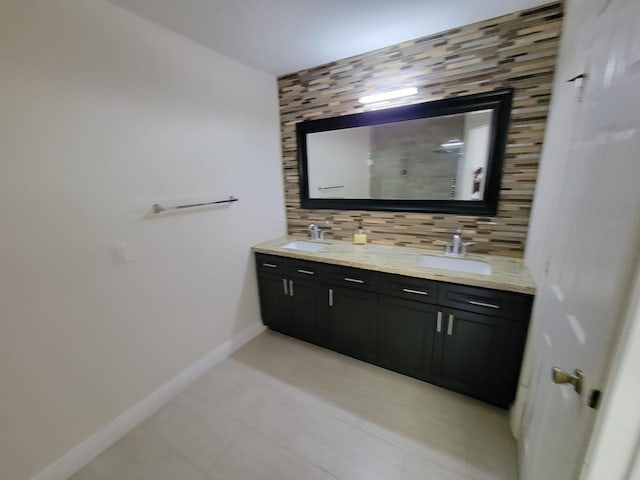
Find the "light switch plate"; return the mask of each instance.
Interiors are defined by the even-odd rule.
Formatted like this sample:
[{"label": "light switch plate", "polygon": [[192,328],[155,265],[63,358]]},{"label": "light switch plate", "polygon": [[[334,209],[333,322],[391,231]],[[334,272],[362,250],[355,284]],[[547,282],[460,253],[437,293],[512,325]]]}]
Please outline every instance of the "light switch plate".
[{"label": "light switch plate", "polygon": [[129,263],[133,261],[131,258],[129,248],[127,244],[123,242],[119,244],[110,246],[109,249],[111,255],[112,261],[114,265],[119,265]]}]

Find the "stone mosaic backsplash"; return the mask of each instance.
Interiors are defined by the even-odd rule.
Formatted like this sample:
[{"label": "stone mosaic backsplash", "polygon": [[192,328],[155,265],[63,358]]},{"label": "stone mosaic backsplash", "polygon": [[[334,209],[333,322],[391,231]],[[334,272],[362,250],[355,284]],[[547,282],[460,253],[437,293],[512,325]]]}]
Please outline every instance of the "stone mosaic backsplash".
[{"label": "stone mosaic backsplash", "polygon": [[[436,239],[448,240],[456,229],[463,228],[465,241],[476,241],[473,252],[523,257],[553,82],[553,78],[562,25],[563,1],[549,4],[435,34],[283,76],[278,79],[286,210],[289,234],[305,236],[309,223],[316,223],[330,232],[327,238],[349,240],[358,223],[362,223],[371,243],[429,248]],[[309,210],[300,208],[295,124],[306,119],[325,118],[367,111],[358,101],[359,96],[408,86],[418,87],[418,94],[392,103],[397,106],[511,87],[515,89],[497,216],[486,217],[400,212]]]}]

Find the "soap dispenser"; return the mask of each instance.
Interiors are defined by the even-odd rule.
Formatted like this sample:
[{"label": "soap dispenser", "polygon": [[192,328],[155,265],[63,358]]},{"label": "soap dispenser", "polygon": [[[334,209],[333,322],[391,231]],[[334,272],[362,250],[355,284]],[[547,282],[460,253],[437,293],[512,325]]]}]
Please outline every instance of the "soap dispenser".
[{"label": "soap dispenser", "polygon": [[353,243],[359,245],[366,244],[367,242],[367,235],[364,231],[361,224],[360,223],[356,232],[353,236]]}]

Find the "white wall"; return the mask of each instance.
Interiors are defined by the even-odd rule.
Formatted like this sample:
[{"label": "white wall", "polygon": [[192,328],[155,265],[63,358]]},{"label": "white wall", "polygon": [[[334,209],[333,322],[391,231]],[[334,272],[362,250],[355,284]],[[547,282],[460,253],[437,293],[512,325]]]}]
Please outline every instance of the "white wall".
[{"label": "white wall", "polygon": [[[360,127],[347,129],[313,133],[307,136],[307,147],[309,171],[309,198],[370,198],[370,181],[369,158],[371,147],[370,135],[371,131],[370,127]],[[338,185],[342,188],[319,190],[319,187],[324,188]]]},{"label": "white wall", "polygon": [[[100,0],[4,0],[0,6],[0,363],[0,479],[20,480],[29,478],[242,329],[260,321],[250,244],[285,233],[279,142],[276,79],[232,61]],[[155,217],[148,215],[152,203],[223,198],[233,194],[241,200],[228,208],[210,208]],[[113,265],[109,247],[123,243],[128,246],[132,263]]]}]

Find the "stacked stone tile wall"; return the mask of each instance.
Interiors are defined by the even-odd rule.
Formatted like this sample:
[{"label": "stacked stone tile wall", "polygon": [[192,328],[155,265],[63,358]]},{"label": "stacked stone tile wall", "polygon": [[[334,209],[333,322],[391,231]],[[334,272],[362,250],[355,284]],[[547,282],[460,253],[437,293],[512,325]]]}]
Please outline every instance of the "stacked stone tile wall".
[{"label": "stacked stone tile wall", "polygon": [[[463,228],[465,240],[477,242],[472,251],[516,257],[523,257],[551,94],[562,23],[563,2],[549,4],[435,34],[283,76],[278,79],[280,106],[285,197],[289,234],[306,235],[309,223],[315,223],[329,227],[329,238],[350,240],[357,223],[361,222],[372,243],[431,248],[435,239],[448,239],[457,228]],[[363,95],[409,86],[418,87],[419,94],[407,100],[394,102],[396,106],[476,93],[511,87],[515,89],[497,216],[486,217],[400,212],[309,210],[300,208],[295,124],[306,119],[325,118],[367,111],[357,100]]]}]

